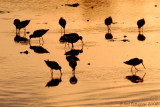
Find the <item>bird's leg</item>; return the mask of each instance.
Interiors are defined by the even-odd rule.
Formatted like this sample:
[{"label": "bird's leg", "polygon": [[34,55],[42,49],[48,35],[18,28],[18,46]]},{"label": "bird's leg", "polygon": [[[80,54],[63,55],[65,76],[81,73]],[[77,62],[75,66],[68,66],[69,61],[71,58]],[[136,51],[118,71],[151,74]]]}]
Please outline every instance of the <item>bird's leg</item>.
[{"label": "bird's leg", "polygon": [[64,35],[65,33],[65,27],[64,29]]},{"label": "bird's leg", "polygon": [[20,37],[20,29],[19,30],[18,28],[17,33]]},{"label": "bird's leg", "polygon": [[132,75],[133,73],[132,69],[133,67],[132,65],[131,70]]},{"label": "bird's leg", "polygon": [[109,30],[111,30],[111,26],[110,24]]},{"label": "bird's leg", "polygon": [[44,43],[43,37],[41,37],[41,38]]},{"label": "bird's leg", "polygon": [[140,33],[140,28],[138,28],[138,32]]},{"label": "bird's leg", "polygon": [[60,71],[60,72],[62,76],[61,68]]},{"label": "bird's leg", "polygon": [[50,72],[51,70],[51,80],[53,77],[53,70],[51,68]]},{"label": "bird's leg", "polygon": [[62,35],[62,26],[61,28],[61,37]]},{"label": "bird's leg", "polygon": [[139,71],[135,66],[134,66],[137,71]]},{"label": "bird's leg", "polygon": [[109,34],[109,25],[107,25],[107,28]]},{"label": "bird's leg", "polygon": [[26,37],[26,28],[24,28],[24,37]]},{"label": "bird's leg", "polygon": [[74,47],[72,42],[72,49]]},{"label": "bird's leg", "polygon": [[17,34],[17,27],[16,29],[16,36]]},{"label": "bird's leg", "polygon": [[142,35],[143,33],[143,25],[142,27]]}]

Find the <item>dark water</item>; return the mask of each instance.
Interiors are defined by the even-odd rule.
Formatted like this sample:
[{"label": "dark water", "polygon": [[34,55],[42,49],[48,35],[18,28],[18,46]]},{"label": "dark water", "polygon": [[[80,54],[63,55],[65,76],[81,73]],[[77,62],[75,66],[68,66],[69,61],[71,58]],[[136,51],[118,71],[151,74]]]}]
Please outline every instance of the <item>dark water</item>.
[{"label": "dark water", "polygon": [[[89,106],[109,106],[118,107],[125,106],[123,107],[136,106],[160,106],[160,87],[159,89],[160,68],[159,64],[160,60],[160,50],[159,52],[160,45],[159,34],[160,28],[159,19],[160,21],[159,2],[156,0],[141,0],[135,1],[123,0],[78,0],[74,1],[66,0],[57,1],[45,0],[41,0],[37,1],[33,0],[28,1],[26,0],[1,0],[0,7],[0,21],[1,25],[0,34],[0,53],[1,51],[0,60],[0,106],[57,106],[74,106],[78,107]],[[65,44],[60,44],[59,39],[61,36],[61,28],[58,22],[61,16],[67,20],[66,33],[77,33],[83,37],[84,47],[79,40],[73,47],[80,50],[83,49],[83,52],[78,55],[79,61],[77,61],[77,65],[75,71],[75,75],[78,80],[76,84],[71,84],[70,79],[73,75],[72,69],[66,59],[65,52],[71,50],[71,45],[65,48]],[[31,49],[29,43],[18,43],[14,41],[15,33],[15,27],[13,24],[13,19],[18,18],[21,20],[32,20],[27,27],[27,31],[31,34],[38,29],[50,29],[43,37],[44,41],[43,45],[39,44],[38,39],[33,39],[31,45],[34,46],[38,46],[45,49],[50,52],[43,54]],[[146,68],[145,70],[141,64],[136,67],[140,70],[136,75],[142,78],[145,73],[144,82],[134,83],[124,78],[127,76],[131,76],[130,67],[122,62],[136,57],[142,58]],[[45,87],[47,83],[51,80],[50,68],[45,64],[44,60],[48,60],[46,59],[57,61],[62,68],[62,80],[57,86],[51,87]],[[143,35],[147,38],[143,41],[137,40],[138,33],[137,24],[136,26],[137,20],[145,17],[146,24],[144,26],[144,30]],[[107,27],[104,23],[104,18],[111,16],[115,24],[112,23],[111,32],[115,41],[106,40],[105,36],[107,32]],[[53,78],[60,78],[60,74],[59,71],[54,71]],[[81,4],[77,7],[64,6],[66,4],[72,4],[75,3]],[[30,54],[19,54],[27,50]],[[123,39],[126,39],[130,41],[123,42]],[[23,35],[23,31],[22,29],[21,35]],[[27,34],[27,38],[29,38],[29,34]],[[127,37],[123,38],[125,34]]]}]

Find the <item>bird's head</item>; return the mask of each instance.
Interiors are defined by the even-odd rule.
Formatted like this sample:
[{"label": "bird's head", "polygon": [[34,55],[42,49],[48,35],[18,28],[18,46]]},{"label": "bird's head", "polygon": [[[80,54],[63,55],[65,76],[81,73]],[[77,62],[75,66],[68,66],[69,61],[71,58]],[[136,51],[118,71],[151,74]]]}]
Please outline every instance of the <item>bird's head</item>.
[{"label": "bird's head", "polygon": [[32,33],[29,37],[30,39],[34,37],[33,36]]},{"label": "bird's head", "polygon": [[142,63],[142,64],[145,69],[144,63],[143,65],[143,60],[141,59],[139,59],[140,63]]},{"label": "bird's head", "polygon": [[79,38],[82,42],[83,44],[83,37],[81,36],[79,36]]},{"label": "bird's head", "polygon": [[143,60],[141,59],[139,59],[140,63],[143,63]]}]

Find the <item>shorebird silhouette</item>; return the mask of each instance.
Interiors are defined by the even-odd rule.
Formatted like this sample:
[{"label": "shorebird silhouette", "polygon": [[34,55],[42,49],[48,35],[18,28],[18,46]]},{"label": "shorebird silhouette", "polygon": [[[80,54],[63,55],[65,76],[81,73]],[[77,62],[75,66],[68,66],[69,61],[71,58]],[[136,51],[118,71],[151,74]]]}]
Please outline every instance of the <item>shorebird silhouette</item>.
[{"label": "shorebird silhouette", "polygon": [[105,22],[105,25],[107,25],[108,31],[109,33],[110,30],[112,21],[112,17],[111,16],[107,18],[106,18],[104,22]]},{"label": "shorebird silhouette", "polygon": [[29,24],[30,20],[28,20],[20,21],[19,19],[15,19],[14,22],[15,27],[16,25],[16,35],[20,35],[20,31],[23,27],[24,31],[24,36],[26,36],[26,26]]},{"label": "shorebird silhouette", "polygon": [[61,26],[61,35],[62,33],[62,27],[64,30],[64,35],[65,33],[66,20],[62,17],[59,19],[59,23]]},{"label": "shorebird silhouette", "polygon": [[140,64],[141,62],[143,66],[145,69],[144,63],[143,65],[143,60],[138,58],[134,58],[129,60],[124,62],[125,64],[132,65],[131,70],[131,71],[133,75],[132,69],[134,66],[137,71],[139,70],[135,67],[135,66]]},{"label": "shorebird silhouette", "polygon": [[83,46],[83,42],[82,38],[83,40],[82,36],[80,36],[76,33],[68,33],[70,34],[65,34],[63,35],[64,37],[65,42],[71,43],[72,44],[72,48],[73,46],[74,48],[73,43],[75,43],[79,40],[81,40]]},{"label": "shorebird silhouette", "polygon": [[143,27],[145,23],[145,22],[144,18],[139,20],[138,19],[137,24],[139,31],[140,32],[141,28],[143,33]]},{"label": "shorebird silhouette", "polygon": [[58,70],[60,70],[61,75],[62,75],[61,68],[61,67],[58,63],[54,61],[44,60],[47,65],[47,66],[51,68],[51,72],[53,72],[53,69]]},{"label": "shorebird silhouette", "polygon": [[30,39],[33,38],[39,38],[39,42],[40,41],[40,37],[43,41],[43,37],[42,36],[50,29],[41,29],[34,31],[32,35],[30,35]]}]

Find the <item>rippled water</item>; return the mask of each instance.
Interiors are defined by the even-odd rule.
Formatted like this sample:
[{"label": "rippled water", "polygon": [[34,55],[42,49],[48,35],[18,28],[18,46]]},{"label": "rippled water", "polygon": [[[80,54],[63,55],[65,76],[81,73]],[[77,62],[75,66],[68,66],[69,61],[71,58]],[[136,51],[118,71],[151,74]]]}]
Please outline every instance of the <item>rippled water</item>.
[{"label": "rippled water", "polygon": [[[0,21],[1,25],[0,32],[0,53],[1,51],[0,60],[0,106],[56,106],[75,106],[79,107],[98,106],[110,106],[117,107],[122,106],[126,107],[133,106],[160,106],[160,79],[160,68],[159,64],[160,60],[160,36],[159,38],[160,30],[160,26],[159,22],[160,18],[160,13],[159,9],[160,3],[156,0],[109,0],[59,0],[54,1],[50,0],[1,0],[0,7]],[[18,17],[21,20],[32,20],[27,27],[27,31],[31,33],[38,29],[51,29],[43,36],[44,40],[44,43],[42,47],[51,53],[38,54],[32,49],[28,43],[18,43],[14,41],[15,33],[15,27],[13,24],[13,20]],[[72,76],[72,69],[66,59],[65,52],[70,50],[71,46],[65,48],[65,44],[60,43],[59,39],[61,36],[61,28],[58,22],[61,16],[67,20],[66,33],[77,33],[83,37],[84,45],[83,48],[80,41],[74,45],[74,48],[79,50],[83,49],[83,52],[78,55],[79,60],[76,67],[75,74],[78,80],[77,84],[71,84],[70,79]],[[48,68],[44,61],[47,59],[56,61],[62,66],[62,80],[58,86],[50,87],[45,87],[47,83],[51,80],[50,68]],[[136,67],[140,70],[136,75],[142,77],[146,72],[146,75],[143,82],[133,83],[124,77],[132,75],[130,71],[131,67],[123,63],[125,61],[135,57],[142,58],[146,68],[145,70],[141,64]],[[137,40],[138,33],[137,24],[136,26],[137,20],[143,18],[144,18],[146,22],[143,34],[146,38],[145,42]],[[106,40],[105,35],[107,32],[107,27],[104,23],[104,18],[111,16],[115,24],[112,24],[111,32],[114,38],[114,41]],[[60,78],[60,74],[59,71],[54,71],[53,78]],[[64,4],[72,4],[75,3],[79,3],[79,7],[73,7],[67,6]],[[39,46],[38,40],[34,39],[32,41],[32,46]],[[19,54],[25,50],[29,50],[29,54]],[[127,42],[123,42],[124,36],[126,35]],[[23,35],[23,31],[22,29],[21,35]],[[29,34],[27,34],[27,38],[29,38]]]}]

